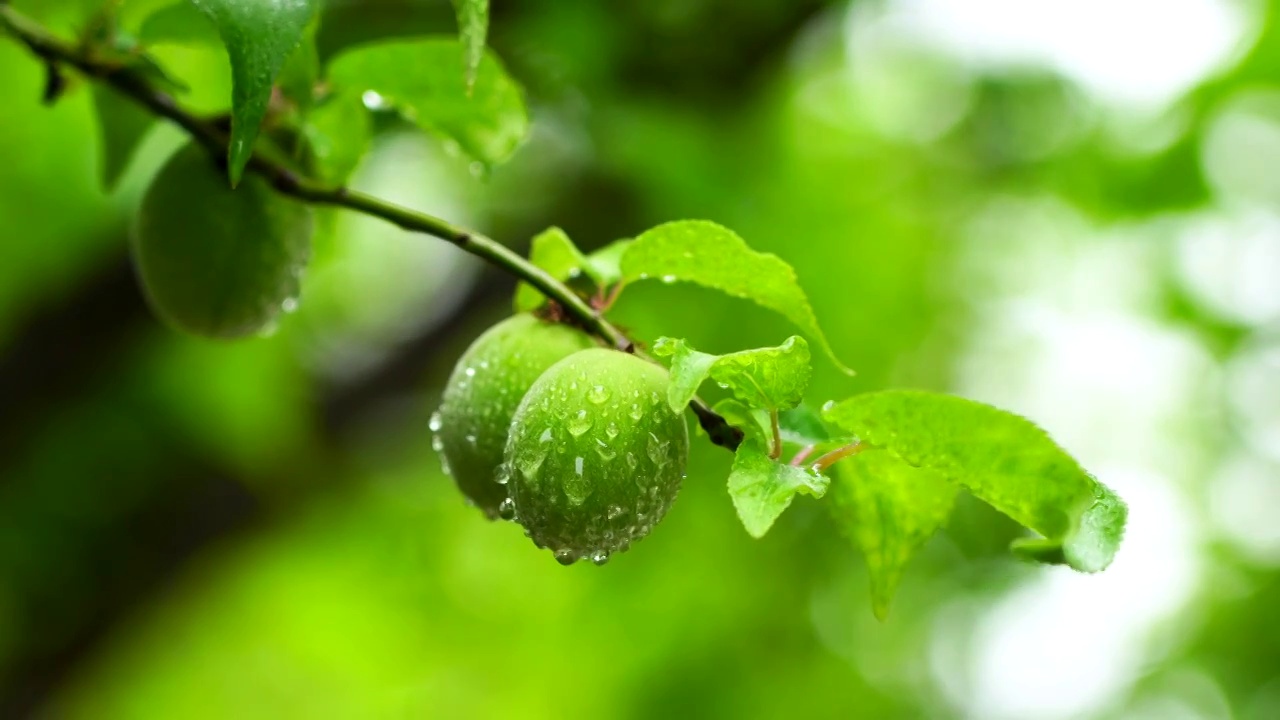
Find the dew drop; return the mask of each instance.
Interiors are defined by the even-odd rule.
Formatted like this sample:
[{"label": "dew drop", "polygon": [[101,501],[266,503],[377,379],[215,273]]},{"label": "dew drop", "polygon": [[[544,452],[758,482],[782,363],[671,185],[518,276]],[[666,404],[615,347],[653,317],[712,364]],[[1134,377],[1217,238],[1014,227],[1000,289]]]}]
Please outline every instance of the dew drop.
[{"label": "dew drop", "polygon": [[516,516],[515,506],[513,500],[510,498],[506,498],[499,504],[498,511],[500,517],[505,520],[514,520]]},{"label": "dew drop", "polygon": [[590,481],[583,476],[583,468],[584,458],[578,456],[575,460],[575,474],[564,477],[562,484],[564,495],[571,505],[577,506],[583,504],[591,493],[592,489]]},{"label": "dew drop", "polygon": [[610,461],[616,457],[616,452],[603,441],[598,439],[596,440],[597,446],[596,451],[604,461]]},{"label": "dew drop", "polygon": [[596,384],[592,386],[588,391],[586,396],[589,402],[599,405],[608,401],[611,396],[611,391],[603,385]]},{"label": "dew drop", "polygon": [[579,410],[568,422],[566,426],[569,432],[575,437],[579,437],[588,431],[593,426],[586,410]]},{"label": "dew drop", "polygon": [[429,429],[433,432],[439,432],[443,426],[442,415],[437,411],[431,415],[428,425]]},{"label": "dew drop", "polygon": [[613,439],[617,437],[619,431],[616,423],[610,422],[605,431],[609,439]]},{"label": "dew drop", "polygon": [[602,550],[598,550],[591,554],[591,560],[595,565],[600,566],[605,565],[608,561],[610,557],[608,553]]},{"label": "dew drop", "polygon": [[650,432],[647,448],[647,452],[651,460],[658,466],[664,466],[668,463],[669,446],[669,442],[660,440],[654,433]]},{"label": "dew drop", "polygon": [[570,550],[566,549],[556,550],[554,554],[557,561],[561,564],[567,566],[572,565],[579,558]]},{"label": "dew drop", "polygon": [[476,372],[475,368],[471,367],[466,367],[463,373],[469,378],[475,376]]},{"label": "dew drop", "polygon": [[529,485],[537,485],[537,474],[546,457],[545,451],[541,453],[531,453],[523,455],[516,460],[516,463],[522,476]]},{"label": "dew drop", "polygon": [[630,407],[629,414],[631,418],[638,421],[642,419],[644,414],[642,408],[636,403],[632,403]]}]

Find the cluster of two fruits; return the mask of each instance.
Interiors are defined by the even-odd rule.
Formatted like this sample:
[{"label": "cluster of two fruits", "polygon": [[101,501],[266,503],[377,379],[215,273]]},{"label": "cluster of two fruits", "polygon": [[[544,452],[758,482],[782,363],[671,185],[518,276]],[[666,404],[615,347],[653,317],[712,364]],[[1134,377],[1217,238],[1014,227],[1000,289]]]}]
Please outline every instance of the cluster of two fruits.
[{"label": "cluster of two fruits", "polygon": [[462,356],[447,384],[439,412],[432,418],[433,444],[462,492],[489,516],[516,519],[537,545],[551,550],[564,565],[586,558],[599,564],[644,536],[663,517],[678,492],[686,464],[688,444],[686,422],[666,404],[667,373],[661,367],[624,352],[600,347],[582,331],[522,313],[504,321],[482,334]]}]

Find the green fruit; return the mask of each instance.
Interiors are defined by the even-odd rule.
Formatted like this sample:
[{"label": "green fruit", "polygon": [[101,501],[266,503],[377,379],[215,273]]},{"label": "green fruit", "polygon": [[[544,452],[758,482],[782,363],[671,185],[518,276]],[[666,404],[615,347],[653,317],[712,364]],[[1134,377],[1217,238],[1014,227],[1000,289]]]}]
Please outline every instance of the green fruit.
[{"label": "green fruit", "polygon": [[233,191],[202,148],[191,144],[179,152],[164,166],[144,196],[133,232],[133,254],[147,297],[157,315],[181,330],[214,338],[234,338],[269,329],[280,312],[296,305],[301,272],[309,256],[311,216],[307,207],[278,195],[263,179],[250,175]]},{"label": "green fruit", "polygon": [[627,549],[662,519],[679,490],[687,462],[688,438],[684,415],[673,412],[666,400],[669,374],[659,366],[623,352],[598,348],[577,352],[548,369],[527,392],[515,414],[506,451],[506,472],[516,517],[536,545],[551,549],[559,561],[567,565],[585,557],[602,565],[612,553]]},{"label": "green fruit", "polygon": [[566,325],[544,322],[529,314],[520,314],[507,319],[482,334],[459,359],[447,383],[439,412],[432,417],[433,445],[440,454],[445,467],[465,496],[492,518],[498,517],[502,502],[507,498],[507,489],[496,481],[497,470],[502,461],[511,420],[521,399],[542,373],[559,360],[595,344],[587,334]]}]

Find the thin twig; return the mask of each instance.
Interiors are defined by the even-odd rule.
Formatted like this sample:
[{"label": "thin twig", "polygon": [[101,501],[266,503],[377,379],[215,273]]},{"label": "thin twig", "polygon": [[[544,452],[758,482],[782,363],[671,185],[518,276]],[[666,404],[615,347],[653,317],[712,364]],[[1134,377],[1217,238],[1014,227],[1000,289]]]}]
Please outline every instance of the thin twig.
[{"label": "thin twig", "polygon": [[[557,303],[587,331],[616,348],[634,348],[635,343],[559,280],[503,245],[483,235],[452,224],[444,220],[346,187],[327,187],[255,153],[246,169],[268,180],[278,192],[311,204],[340,207],[390,222],[406,230],[426,234],[451,243],[526,282]],[[98,58],[59,38],[0,0],[0,25],[52,67],[64,65],[75,68],[93,80],[108,85],[153,113],[174,122],[217,157],[226,156],[229,138],[221,129],[181,107],[172,96],[154,87],[148,79],[132,67]],[[713,443],[734,450],[741,441],[742,433],[696,398],[690,406]]]}]

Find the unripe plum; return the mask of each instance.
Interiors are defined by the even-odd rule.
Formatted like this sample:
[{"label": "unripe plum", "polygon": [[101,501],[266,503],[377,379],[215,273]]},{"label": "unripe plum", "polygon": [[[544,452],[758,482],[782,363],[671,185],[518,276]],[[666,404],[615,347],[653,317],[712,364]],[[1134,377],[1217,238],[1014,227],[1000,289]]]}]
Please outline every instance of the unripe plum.
[{"label": "unripe plum", "polygon": [[559,360],[595,344],[587,334],[570,326],[543,321],[530,314],[519,314],[498,323],[475,340],[458,361],[447,383],[439,411],[432,417],[433,445],[462,493],[491,519],[498,517],[501,504],[507,497],[507,489],[496,480],[496,471],[501,463],[513,415],[523,396],[541,374]]},{"label": "unripe plum", "polygon": [[532,385],[516,411],[507,443],[505,469],[516,518],[537,545],[550,549],[564,565],[587,557],[599,564],[646,535],[662,519],[677,494],[685,472],[688,447],[687,425],[682,415],[672,411],[666,400],[669,373],[659,366],[623,352],[601,348],[579,351],[553,365]]}]

